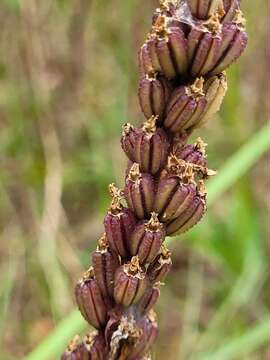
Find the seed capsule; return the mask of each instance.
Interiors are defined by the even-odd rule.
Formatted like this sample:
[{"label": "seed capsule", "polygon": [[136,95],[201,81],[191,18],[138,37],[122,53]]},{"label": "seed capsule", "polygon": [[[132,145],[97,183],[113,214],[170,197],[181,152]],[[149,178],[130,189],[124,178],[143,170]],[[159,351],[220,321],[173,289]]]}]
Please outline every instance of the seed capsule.
[{"label": "seed capsule", "polygon": [[90,356],[90,354],[85,344],[80,341],[80,337],[78,335],[74,337],[74,338],[69,344],[65,351],[61,357],[61,360],[89,360]]},{"label": "seed capsule", "polygon": [[160,254],[158,255],[154,261],[150,264],[148,268],[147,273],[151,282],[151,283],[155,284],[155,283],[164,281],[167,275],[170,271],[172,267],[171,252],[163,245],[162,245]]},{"label": "seed capsule", "polygon": [[237,19],[233,22],[229,22],[222,25],[217,13],[204,23],[204,28],[192,27],[187,39],[188,45],[188,56],[190,67],[190,72],[191,76],[196,77],[209,74],[212,75],[216,75],[220,73],[230,66],[241,55],[247,44],[247,37],[242,20],[239,14]]},{"label": "seed capsule", "polygon": [[207,158],[206,152],[206,148],[207,144],[204,143],[201,138],[198,138],[196,142],[193,144],[183,145],[177,141],[173,149],[173,153],[176,157],[185,161],[186,162],[198,165],[203,167],[207,167],[207,162],[206,158]]},{"label": "seed capsule", "polygon": [[210,116],[212,116],[218,111],[227,90],[227,83],[224,74],[211,78],[205,82],[203,78],[198,78],[191,86],[181,86],[174,91],[170,100],[166,108],[165,120],[164,121],[164,126],[174,133],[179,133],[184,130],[188,131],[196,127],[200,126],[208,120]]},{"label": "seed capsule", "polygon": [[156,127],[156,117],[152,117],[144,123],[142,128],[134,128],[128,124],[124,125],[123,130],[123,134],[121,142],[123,149],[130,160],[139,164],[141,172],[155,174],[161,170],[164,166],[168,155],[169,143],[166,133],[160,128]]},{"label": "seed capsule", "polygon": [[139,164],[134,163],[131,168],[128,176],[126,182],[124,193],[128,204],[130,209],[134,212],[136,216],[140,219],[148,218],[153,209],[154,198],[155,194],[154,181],[153,177],[149,174],[144,173],[140,173]]},{"label": "seed capsule", "polygon": [[203,20],[207,20],[211,16],[218,12],[223,22],[231,21],[235,15],[237,10],[239,10],[239,0],[225,0],[221,1],[205,0],[188,0],[188,2],[192,15],[198,19]]},{"label": "seed capsule", "polygon": [[106,360],[107,358],[106,346],[104,337],[102,333],[99,333],[95,331],[85,336],[83,342],[84,346],[87,348],[89,355],[90,356],[86,359],[89,360]]},{"label": "seed capsule", "polygon": [[140,300],[144,293],[147,286],[148,282],[146,275],[140,266],[138,257],[133,257],[130,262],[125,264],[118,269],[115,275],[114,286],[114,298],[116,303],[120,304],[125,307],[128,307],[132,304],[136,303]]},{"label": "seed capsule", "polygon": [[162,118],[165,108],[167,102],[171,91],[171,87],[169,83],[166,79],[162,77],[158,77],[156,73],[150,73],[141,78],[139,85],[139,90],[138,92],[139,100],[142,111],[148,120],[151,116],[159,116],[159,118]]},{"label": "seed capsule", "polygon": [[113,332],[110,343],[110,350],[109,359],[116,359],[135,360],[144,359],[156,339],[158,332],[156,317],[152,310],[148,315],[140,318],[135,319],[133,315],[122,316],[119,322],[117,329]]},{"label": "seed capsule", "polygon": [[159,219],[165,223],[181,216],[189,207],[196,196],[196,185],[194,181],[194,170],[192,164],[183,161],[178,159],[174,156],[170,156],[168,162],[167,171],[164,171],[160,178],[157,189],[154,206],[154,211],[159,214]]},{"label": "seed capsule", "polygon": [[106,323],[107,317],[107,308],[96,280],[94,277],[94,273],[93,268],[90,268],[84,275],[82,279],[78,283],[75,288],[75,295],[78,307],[81,313],[87,322],[91,325],[98,329],[103,327]]},{"label": "seed capsule", "polygon": [[153,71],[162,74],[169,79],[173,79],[179,74],[185,74],[188,68],[187,47],[187,41],[183,32],[180,27],[172,26],[166,21],[170,18],[160,14],[157,18],[152,28],[152,32],[147,41],[141,48],[139,59],[140,67],[146,75]]},{"label": "seed capsule", "polygon": [[171,236],[182,234],[190,229],[200,221],[204,214],[206,209],[206,193],[203,182],[201,182],[197,190],[197,194],[193,201],[183,214],[174,220],[170,221],[166,224],[166,235]]},{"label": "seed capsule", "polygon": [[135,360],[139,359],[145,355],[146,355],[153,345],[158,335],[158,328],[156,320],[156,316],[153,310],[147,315],[139,319],[136,323],[138,330],[137,332],[138,336],[134,343],[134,345],[129,348],[131,353],[127,356],[127,360]]},{"label": "seed capsule", "polygon": [[141,311],[143,314],[147,314],[154,306],[159,298],[160,294],[160,283],[155,283],[154,286],[148,289],[145,294],[141,300],[139,304],[139,307]]},{"label": "seed capsule", "polygon": [[112,197],[113,197],[111,205],[107,214],[104,220],[104,224],[106,235],[110,248],[117,254],[124,258],[128,257],[128,242],[132,232],[133,232],[136,222],[135,216],[130,209],[124,208],[121,202],[122,196],[119,191],[111,184],[110,189]]},{"label": "seed capsule", "polygon": [[113,297],[113,287],[114,275],[116,270],[119,266],[119,259],[117,254],[113,252],[109,249],[108,243],[105,233],[99,241],[96,251],[92,254],[92,262],[94,270],[95,277],[104,299],[108,300]]},{"label": "seed capsule", "polygon": [[159,251],[162,244],[165,239],[165,229],[163,224],[159,222],[158,218],[156,213],[152,213],[151,219],[138,224],[135,228],[131,236],[130,241],[130,253],[133,255],[138,255],[139,259],[142,264],[152,262],[156,256]]}]

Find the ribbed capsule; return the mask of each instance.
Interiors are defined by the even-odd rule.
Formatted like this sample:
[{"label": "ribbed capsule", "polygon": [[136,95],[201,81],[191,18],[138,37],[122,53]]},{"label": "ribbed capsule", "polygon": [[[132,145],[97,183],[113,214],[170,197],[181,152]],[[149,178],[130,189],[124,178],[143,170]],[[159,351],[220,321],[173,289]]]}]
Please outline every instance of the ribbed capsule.
[{"label": "ribbed capsule", "polygon": [[156,257],[154,261],[150,264],[147,270],[147,273],[151,282],[151,283],[155,284],[155,283],[164,281],[166,277],[170,271],[172,267],[172,265],[171,252],[163,245],[162,245],[160,254]]},{"label": "ribbed capsule", "polygon": [[207,20],[211,16],[218,12],[223,22],[231,21],[235,16],[239,7],[239,0],[225,0],[221,1],[205,0],[188,0],[188,4],[191,12],[194,17],[201,20]]},{"label": "ribbed capsule", "polygon": [[158,328],[156,320],[156,314],[152,311],[146,316],[142,317],[136,322],[138,338],[135,340],[134,345],[130,347],[130,351],[126,359],[129,360],[137,360],[146,355],[149,351],[155,342],[158,335]]},{"label": "ribbed capsule", "polygon": [[134,162],[139,164],[141,172],[155,174],[163,168],[166,162],[169,146],[168,138],[164,130],[156,126],[157,117],[152,117],[145,122],[141,128],[134,128],[129,124],[124,125],[123,130],[123,135],[121,141],[122,147],[129,159]]},{"label": "ribbed capsule", "polygon": [[117,254],[124,258],[128,257],[128,244],[130,236],[134,229],[136,223],[136,219],[133,213],[130,209],[124,207],[121,203],[122,196],[119,190],[112,185],[110,187],[110,191],[113,198],[111,205],[104,220],[104,224],[106,235],[110,248]]},{"label": "ribbed capsule", "polygon": [[146,314],[154,307],[160,296],[160,283],[156,283],[146,291],[143,297],[138,305],[139,308],[142,313],[142,314]]},{"label": "ribbed capsule", "polygon": [[151,73],[143,76],[140,80],[138,93],[140,106],[142,111],[148,120],[151,116],[159,116],[159,119],[161,119],[164,113],[165,107],[170,95],[171,91],[171,86],[169,82],[166,78],[158,76],[156,73]]},{"label": "ribbed capsule", "polygon": [[104,299],[110,303],[110,299],[112,299],[113,295],[114,275],[116,270],[120,264],[118,255],[110,250],[106,236],[106,234],[104,234],[99,241],[96,251],[92,255],[92,263],[96,280],[100,289]]},{"label": "ribbed capsule", "polygon": [[215,15],[205,22],[203,27],[192,27],[187,39],[188,47],[188,60],[190,67],[190,75],[194,77],[209,75],[216,75],[222,72],[241,56],[247,44],[247,35],[244,28],[244,18],[239,13],[237,18],[234,22],[221,23],[218,15]]},{"label": "ribbed capsule", "polygon": [[69,344],[65,351],[61,356],[61,360],[87,360],[91,359],[90,354],[87,348],[84,343],[80,341],[80,336],[76,335]]},{"label": "ribbed capsule", "polygon": [[141,264],[149,263],[153,261],[158,253],[162,244],[165,239],[166,232],[163,224],[159,221],[156,213],[152,213],[151,217],[149,221],[144,221],[136,225],[130,239],[130,253],[133,255],[138,255]]},{"label": "ribbed capsule", "polygon": [[184,33],[180,27],[172,26],[168,23],[169,17],[160,14],[157,18],[152,28],[152,33],[147,41],[141,48],[139,58],[140,68],[143,73],[148,74],[152,72],[152,71],[160,73],[169,79],[173,79],[178,75],[182,75],[186,73],[188,68],[187,45],[187,40]]},{"label": "ribbed capsule", "polygon": [[117,304],[119,304],[125,307],[128,307],[136,303],[140,300],[144,293],[147,287],[148,283],[148,279],[144,271],[140,266],[138,257],[133,257],[130,262],[123,265],[124,266],[119,267],[115,275],[114,284],[114,298]]},{"label": "ribbed capsule", "polygon": [[198,165],[203,167],[207,167],[207,161],[206,148],[207,144],[203,142],[202,138],[198,138],[194,144],[190,144],[184,145],[179,142],[175,141],[175,144],[173,148],[173,153],[176,157],[185,161],[186,162]]},{"label": "ribbed capsule", "polygon": [[171,236],[182,234],[190,229],[200,221],[204,214],[206,209],[206,192],[202,181],[201,186],[198,186],[197,190],[197,194],[192,202],[182,215],[166,224],[166,235]]},{"label": "ribbed capsule", "polygon": [[167,170],[164,170],[158,182],[154,206],[154,211],[159,214],[160,221],[167,223],[167,222],[177,218],[183,214],[187,210],[194,200],[196,196],[196,185],[194,181],[194,170],[192,164],[191,164],[179,159],[173,155],[169,157],[168,162]]},{"label": "ribbed capsule", "polygon": [[103,297],[96,280],[94,277],[94,273],[93,268],[90,268],[84,275],[82,279],[78,282],[75,288],[75,295],[78,307],[82,315],[89,324],[98,329],[102,328],[106,324],[107,316],[107,307]]},{"label": "ribbed capsule", "polygon": [[135,214],[137,218],[141,219],[148,218],[153,210],[153,206],[155,193],[155,186],[153,177],[149,174],[145,173],[141,173],[139,168],[139,164],[134,163],[131,167],[128,175],[126,181],[124,192],[125,197],[129,207]]},{"label": "ribbed capsule", "polygon": [[108,355],[106,349],[106,345],[104,337],[102,333],[94,331],[84,337],[83,342],[84,346],[87,348],[89,355],[90,356],[86,359],[89,360],[106,360]]},{"label": "ribbed capsule", "polygon": [[197,78],[193,84],[188,86],[181,86],[175,89],[167,105],[165,115],[164,126],[174,133],[179,133],[183,131],[188,131],[203,124],[219,110],[227,89],[227,82],[224,73],[211,78],[206,81],[202,78]]},{"label": "ribbed capsule", "polygon": [[133,315],[124,315],[119,319],[118,324],[111,336],[110,341],[110,353],[108,359],[118,359],[122,358],[126,360],[146,360],[145,356],[147,355],[156,338],[158,334],[158,330],[155,313],[152,311],[145,316],[141,317],[135,319]]}]

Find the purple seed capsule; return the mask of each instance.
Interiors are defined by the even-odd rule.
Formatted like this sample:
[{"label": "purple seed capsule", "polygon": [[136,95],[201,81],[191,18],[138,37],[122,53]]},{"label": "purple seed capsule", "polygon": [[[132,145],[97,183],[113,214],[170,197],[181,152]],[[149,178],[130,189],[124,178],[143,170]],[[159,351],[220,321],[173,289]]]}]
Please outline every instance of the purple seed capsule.
[{"label": "purple seed capsule", "polygon": [[112,191],[111,192],[112,197],[113,197],[111,205],[104,220],[104,224],[106,235],[110,248],[117,254],[124,258],[128,257],[128,242],[131,235],[134,229],[136,223],[136,219],[132,211],[128,208],[124,208],[121,202],[122,196],[117,189],[113,186],[111,186]]},{"label": "purple seed capsule", "polygon": [[110,250],[106,236],[106,234],[104,234],[99,241],[96,251],[92,255],[92,261],[95,277],[104,299],[109,302],[113,296],[114,276],[116,270],[120,264],[119,260],[118,255]]},{"label": "purple seed capsule", "polygon": [[122,358],[126,360],[139,360],[146,359],[145,357],[148,353],[156,338],[158,334],[158,330],[155,313],[151,310],[147,315],[140,317],[134,317],[134,315],[128,314],[122,316],[117,323],[117,326],[112,333],[110,340],[110,349],[111,349],[108,359],[118,359]]},{"label": "purple seed capsule", "polygon": [[107,316],[107,307],[104,300],[96,280],[94,277],[94,271],[91,267],[84,275],[82,279],[78,282],[75,288],[75,295],[78,307],[82,315],[89,324],[98,329],[102,328],[106,324]]},{"label": "purple seed capsule", "polygon": [[187,47],[187,41],[184,33],[180,27],[172,26],[168,22],[169,17],[161,15],[156,18],[155,23],[152,28],[152,32],[145,44],[141,47],[139,58],[140,68],[143,69],[144,73],[148,74],[154,71],[162,74],[169,79],[173,79],[178,75],[185,74],[188,68]]},{"label": "purple seed capsule", "polygon": [[144,271],[140,266],[138,257],[133,257],[129,263],[126,263],[117,270],[115,275],[114,284],[114,298],[117,304],[119,304],[125,307],[128,307],[136,303],[140,300],[144,293],[147,287],[148,283],[148,279]]},{"label": "purple seed capsule", "polygon": [[141,219],[148,218],[153,210],[153,206],[155,193],[155,186],[153,177],[149,174],[145,173],[140,173],[139,164],[134,163],[130,169],[129,173],[126,179],[126,183],[125,187],[124,192],[125,197],[130,209],[134,212],[137,218]]},{"label": "purple seed capsule", "polygon": [[157,76],[156,72],[151,74],[147,74],[141,78],[139,85],[139,90],[138,92],[139,100],[142,111],[148,120],[151,116],[159,116],[159,119],[162,119],[163,113],[164,115],[165,106],[170,96],[171,88],[169,81],[162,77]]},{"label": "purple seed capsule", "polygon": [[197,194],[193,201],[190,205],[182,215],[175,219],[166,223],[166,235],[171,236],[182,234],[190,229],[200,221],[204,214],[206,209],[206,193],[203,182],[202,180],[197,189]]},{"label": "purple seed capsule", "polygon": [[160,284],[162,283],[156,283],[150,288],[146,291],[140,302],[138,306],[140,310],[143,314],[147,314],[155,305],[159,298],[160,294]]},{"label": "purple seed capsule", "polygon": [[153,310],[146,316],[142,317],[136,321],[137,329],[137,334],[140,334],[135,342],[133,346],[129,347],[130,351],[126,359],[129,360],[136,360],[141,358],[147,354],[155,342],[158,335],[158,328],[156,320],[156,316]]},{"label": "purple seed capsule", "polygon": [[186,86],[181,86],[174,91],[166,108],[164,126],[174,133],[180,133],[184,131],[190,131],[194,128],[200,126],[208,120],[210,116],[214,116],[214,111],[218,111],[227,89],[227,83],[224,74],[212,77],[205,82],[204,78],[198,78],[192,85]]},{"label": "purple seed capsule", "polygon": [[211,15],[218,14],[222,22],[230,21],[235,17],[236,13],[239,9],[239,0],[225,0],[221,1],[205,0],[188,0],[188,4],[191,12],[194,17],[200,20],[207,20]]},{"label": "purple seed capsule", "polygon": [[173,153],[176,157],[185,161],[186,162],[198,165],[203,167],[207,167],[207,161],[206,148],[207,144],[203,142],[202,138],[198,138],[194,144],[182,145],[181,142],[176,142],[173,148]]},{"label": "purple seed capsule", "polygon": [[195,77],[209,75],[216,75],[220,73],[230,66],[243,52],[247,44],[247,36],[242,23],[244,17],[239,17],[235,21],[222,24],[218,16],[214,14],[209,20],[205,21],[203,27],[192,27],[187,39],[188,47],[188,59],[190,66],[190,72],[191,76]]},{"label": "purple seed capsule", "polygon": [[171,252],[163,245],[162,245],[160,254],[156,257],[154,261],[150,264],[147,270],[147,273],[151,282],[151,283],[155,284],[155,283],[164,281],[166,277],[170,271],[172,267]]},{"label": "purple seed capsule", "polygon": [[158,217],[156,213],[152,213],[150,220],[139,223],[135,228],[131,236],[130,241],[130,253],[133,255],[138,255],[139,261],[143,264],[152,262],[155,258],[159,251],[162,244],[165,239],[165,229],[163,224],[159,222]]},{"label": "purple seed capsule", "polygon": [[169,221],[179,217],[187,210],[194,199],[196,195],[196,190],[194,165],[179,159],[173,155],[169,157],[167,169],[161,176],[158,183],[154,206],[154,211],[159,214],[159,219],[163,222],[167,223]]},{"label": "purple seed capsule", "polygon": [[168,138],[164,130],[156,127],[156,117],[152,117],[145,122],[141,128],[134,128],[128,124],[124,125],[123,130],[123,134],[121,142],[123,149],[130,160],[140,165],[141,172],[146,173],[150,173],[154,175],[164,167],[168,155],[169,143]]}]

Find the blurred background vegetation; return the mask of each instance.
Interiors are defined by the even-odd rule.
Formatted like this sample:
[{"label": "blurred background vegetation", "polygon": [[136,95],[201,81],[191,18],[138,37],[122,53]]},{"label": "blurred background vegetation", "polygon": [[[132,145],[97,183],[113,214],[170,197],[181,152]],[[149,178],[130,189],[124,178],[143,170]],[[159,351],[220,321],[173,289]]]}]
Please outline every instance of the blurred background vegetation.
[{"label": "blurred background vegetation", "polygon": [[[157,5],[156,0],[2,0],[0,6],[1,31],[0,38],[0,317],[0,360],[22,359],[35,348],[29,360],[56,359],[58,354],[66,345],[68,337],[78,331],[84,331],[85,324],[74,311],[73,285],[89,262],[90,255],[102,230],[102,218],[108,204],[107,185],[113,181],[121,186],[126,161],[119,144],[122,124],[128,121],[138,125],[142,120],[136,95],[138,78],[137,51],[149,28],[151,12]],[[248,20],[247,26],[250,38],[248,49],[241,61],[228,71],[229,89],[221,114],[194,136],[200,135],[209,144],[208,156],[211,167],[218,170],[223,182],[223,190],[215,191],[216,183],[210,184],[211,200],[208,213],[201,225],[186,235],[172,240],[169,246],[173,251],[174,269],[165,286],[157,309],[160,325],[160,337],[154,352],[154,359],[177,360],[270,359],[270,281],[269,263],[270,157],[265,148],[270,148],[269,121],[270,114],[269,47],[270,27],[269,18],[270,4],[268,0],[242,1]],[[255,137],[261,128],[263,140]],[[229,161],[227,171],[222,172],[224,164]],[[238,153],[244,144],[251,144]]]}]

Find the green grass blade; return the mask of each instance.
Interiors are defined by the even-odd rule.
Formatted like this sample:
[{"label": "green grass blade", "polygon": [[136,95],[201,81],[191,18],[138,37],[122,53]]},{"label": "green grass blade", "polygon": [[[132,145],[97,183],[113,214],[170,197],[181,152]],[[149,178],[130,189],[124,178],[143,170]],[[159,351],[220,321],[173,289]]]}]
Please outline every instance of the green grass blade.
[{"label": "green grass blade", "polygon": [[56,359],[61,354],[68,343],[75,334],[80,333],[85,329],[87,325],[79,312],[80,311],[75,310],[69,315],[60,322],[51,334],[50,334],[37,346],[35,350],[26,357],[27,360],[46,360]]},{"label": "green grass blade", "polygon": [[250,354],[269,342],[270,336],[270,315],[265,320],[241,336],[235,339],[230,340],[223,346],[214,353],[205,354],[200,360],[220,360],[243,359],[244,356]]},{"label": "green grass blade", "polygon": [[[249,169],[270,147],[270,124],[267,124],[257,133],[239,150],[228,160],[219,172],[219,174],[208,183],[208,205],[212,204],[215,200],[233,185],[239,178],[246,173]],[[24,360],[49,360],[58,356],[61,352],[69,340],[77,333],[83,330],[86,326],[86,324],[78,312],[75,311],[61,322],[51,334],[30,354]],[[270,324],[266,323],[263,328],[265,338],[270,339]],[[259,328],[259,334],[261,333],[261,329]],[[255,335],[256,337],[257,332],[256,330]]]},{"label": "green grass blade", "polygon": [[220,195],[234,184],[240,177],[246,173],[249,169],[270,147],[270,122],[260,130],[227,161],[222,167],[219,171],[217,176],[210,180],[207,185],[207,189],[209,190],[208,201],[209,205],[213,203]]}]

